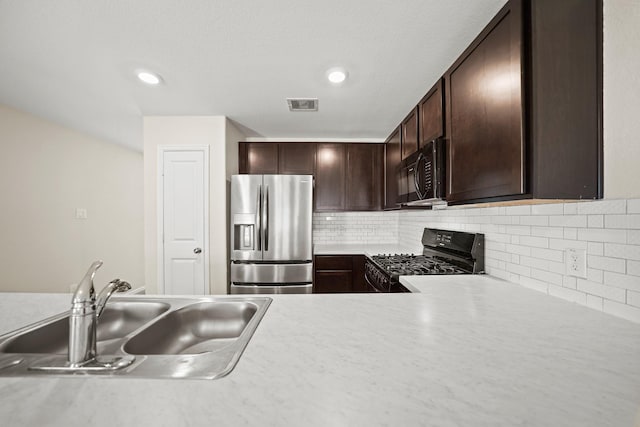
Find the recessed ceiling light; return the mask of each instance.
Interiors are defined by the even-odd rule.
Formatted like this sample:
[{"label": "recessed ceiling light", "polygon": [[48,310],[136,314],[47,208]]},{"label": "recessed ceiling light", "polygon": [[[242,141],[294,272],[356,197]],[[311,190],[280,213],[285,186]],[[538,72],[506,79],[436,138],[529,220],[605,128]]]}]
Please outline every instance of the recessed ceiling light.
[{"label": "recessed ceiling light", "polygon": [[143,82],[149,85],[158,85],[162,80],[160,76],[154,73],[147,71],[138,71],[137,74],[138,79]]},{"label": "recessed ceiling light", "polygon": [[334,84],[339,84],[343,82],[344,82],[347,77],[347,71],[342,68],[332,68],[327,71],[327,77],[330,82]]}]

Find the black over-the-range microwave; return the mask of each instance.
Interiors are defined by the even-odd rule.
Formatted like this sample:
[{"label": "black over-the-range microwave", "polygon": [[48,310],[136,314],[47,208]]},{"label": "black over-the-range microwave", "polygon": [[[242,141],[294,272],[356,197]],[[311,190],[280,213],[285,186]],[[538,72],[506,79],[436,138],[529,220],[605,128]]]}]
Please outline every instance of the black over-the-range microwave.
[{"label": "black over-the-range microwave", "polygon": [[408,206],[425,206],[446,204],[445,200],[445,143],[444,139],[436,139],[427,143],[417,151],[403,160],[398,171],[398,185],[399,193],[397,203]]}]

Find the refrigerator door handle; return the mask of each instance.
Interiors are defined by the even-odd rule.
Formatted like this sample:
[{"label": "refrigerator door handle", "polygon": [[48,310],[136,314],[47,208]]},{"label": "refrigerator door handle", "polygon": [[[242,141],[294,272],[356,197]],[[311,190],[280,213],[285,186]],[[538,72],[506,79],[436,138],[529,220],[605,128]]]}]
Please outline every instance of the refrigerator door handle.
[{"label": "refrigerator door handle", "polygon": [[262,185],[258,185],[258,194],[256,210],[256,220],[257,228],[256,232],[257,236],[257,250],[260,251],[263,249],[261,244],[262,240],[262,226],[261,222],[262,212]]},{"label": "refrigerator door handle", "polygon": [[264,222],[263,226],[264,232],[264,250],[267,251],[269,250],[269,186],[266,184],[265,189],[264,214]]}]

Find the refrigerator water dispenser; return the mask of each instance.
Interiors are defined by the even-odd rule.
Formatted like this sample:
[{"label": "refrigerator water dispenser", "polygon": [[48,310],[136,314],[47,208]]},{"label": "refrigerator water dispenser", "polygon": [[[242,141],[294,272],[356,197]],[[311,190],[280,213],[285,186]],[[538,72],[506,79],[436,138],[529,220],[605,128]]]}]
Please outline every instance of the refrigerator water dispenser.
[{"label": "refrigerator water dispenser", "polygon": [[255,224],[234,224],[234,250],[255,250]]}]

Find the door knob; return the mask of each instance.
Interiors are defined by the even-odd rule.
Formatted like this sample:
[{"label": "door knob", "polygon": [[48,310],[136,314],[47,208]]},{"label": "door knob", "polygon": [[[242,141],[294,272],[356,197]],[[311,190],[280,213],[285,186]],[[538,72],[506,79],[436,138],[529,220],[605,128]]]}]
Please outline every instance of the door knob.
[{"label": "door knob", "polygon": [[200,254],[202,251],[202,249],[200,248],[196,248],[192,251],[196,254]]}]

